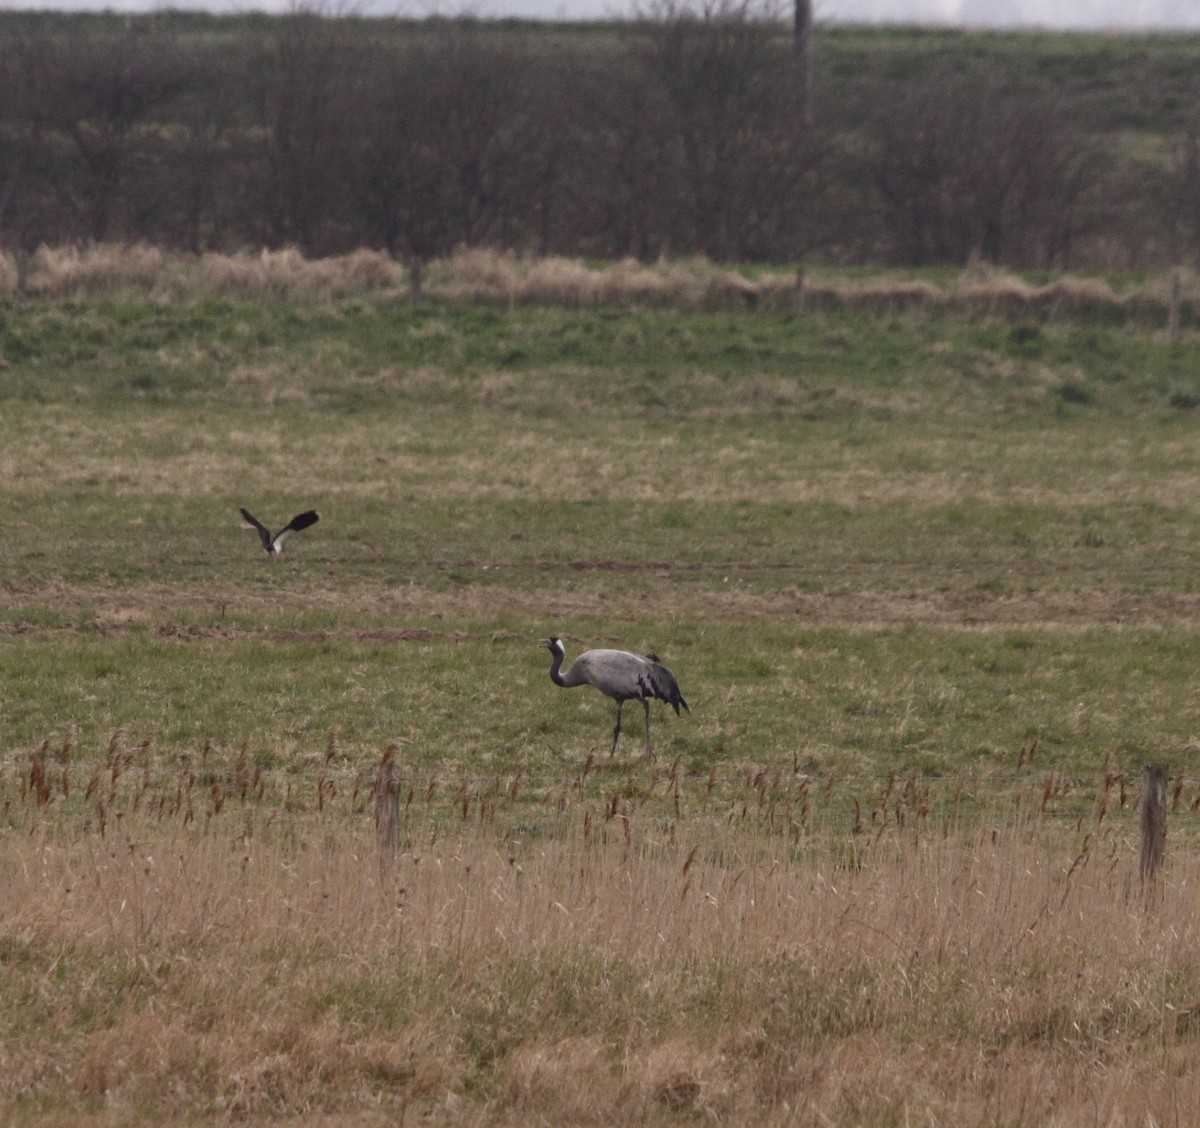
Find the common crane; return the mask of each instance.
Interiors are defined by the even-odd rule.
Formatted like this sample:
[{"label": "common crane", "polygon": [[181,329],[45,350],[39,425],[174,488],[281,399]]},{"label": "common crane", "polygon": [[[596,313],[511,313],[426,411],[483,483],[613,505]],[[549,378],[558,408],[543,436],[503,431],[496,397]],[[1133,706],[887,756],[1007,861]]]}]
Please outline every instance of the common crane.
[{"label": "common crane", "polygon": [[566,651],[560,637],[552,637],[542,641],[552,655],[549,676],[556,685],[566,688],[589,684],[616,702],[616,719],[610,756],[615,754],[620,733],[623,704],[628,700],[637,699],[643,703],[645,718],[646,756],[653,757],[650,739],[650,698],[666,701],[679,716],[681,707],[690,712],[674,674],[659,662],[655,654],[640,656],[630,652],[612,649],[595,649],[582,652],[563,673],[561,667]]},{"label": "common crane", "polygon": [[300,531],[314,525],[320,519],[316,510],[309,510],[297,515],[275,535],[244,507],[239,507],[242,517],[257,530],[263,548],[268,554],[273,556],[280,553],[287,538],[294,532]]}]

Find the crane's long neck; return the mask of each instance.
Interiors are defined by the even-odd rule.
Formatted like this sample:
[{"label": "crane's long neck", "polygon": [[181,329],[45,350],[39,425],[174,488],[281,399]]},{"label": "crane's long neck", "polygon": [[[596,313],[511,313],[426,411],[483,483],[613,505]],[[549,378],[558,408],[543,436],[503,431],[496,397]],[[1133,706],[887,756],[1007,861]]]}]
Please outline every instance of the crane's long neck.
[{"label": "crane's long neck", "polygon": [[551,651],[552,656],[549,674],[552,681],[558,686],[568,688],[582,684],[580,679],[572,676],[572,668],[569,666],[565,676],[561,671],[561,666],[565,656],[557,651]]}]

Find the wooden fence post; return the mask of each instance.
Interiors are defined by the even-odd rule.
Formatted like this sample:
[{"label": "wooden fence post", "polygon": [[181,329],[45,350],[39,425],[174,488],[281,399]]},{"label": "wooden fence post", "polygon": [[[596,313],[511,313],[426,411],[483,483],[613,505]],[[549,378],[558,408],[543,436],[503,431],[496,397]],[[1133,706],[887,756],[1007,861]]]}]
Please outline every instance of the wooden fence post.
[{"label": "wooden fence post", "polygon": [[1178,269],[1172,274],[1168,313],[1167,334],[1170,339],[1175,339],[1179,333],[1180,323],[1180,313],[1182,293],[1181,273]]},{"label": "wooden fence post", "polygon": [[395,777],[395,764],[398,745],[392,742],[386,749],[379,764],[373,789],[375,830],[381,876],[385,873],[398,848],[400,825],[399,787]]},{"label": "wooden fence post", "polygon": [[22,247],[18,247],[13,253],[17,272],[15,297],[20,300],[24,300],[28,295],[28,283],[32,260],[32,255]]},{"label": "wooden fence post", "polygon": [[1139,817],[1141,837],[1140,876],[1144,894],[1153,894],[1157,889],[1159,873],[1163,864],[1166,830],[1167,766],[1161,763],[1146,763],[1142,770],[1142,788],[1139,809]]}]

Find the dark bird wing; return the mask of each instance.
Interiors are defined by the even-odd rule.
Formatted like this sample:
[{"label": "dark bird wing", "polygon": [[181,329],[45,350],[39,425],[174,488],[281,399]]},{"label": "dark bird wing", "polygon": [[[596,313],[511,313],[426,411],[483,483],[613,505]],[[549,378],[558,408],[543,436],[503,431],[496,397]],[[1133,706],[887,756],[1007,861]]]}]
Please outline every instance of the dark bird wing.
[{"label": "dark bird wing", "polygon": [[647,695],[664,701],[670,705],[678,716],[681,707],[690,713],[690,709],[682,694],[674,674],[654,658],[647,655],[648,671],[645,677],[645,691]]},{"label": "dark bird wing", "polygon": [[318,511],[310,510],[297,515],[276,535],[271,543],[277,548],[281,547],[283,543],[291,534],[305,529],[317,523],[319,516]]},{"label": "dark bird wing", "polygon": [[309,510],[295,516],[282,531],[300,531],[313,525],[319,521],[319,513],[314,510]]},{"label": "dark bird wing", "polygon": [[239,507],[239,511],[244,519],[257,530],[264,549],[270,550],[272,539],[270,531],[244,507]]}]

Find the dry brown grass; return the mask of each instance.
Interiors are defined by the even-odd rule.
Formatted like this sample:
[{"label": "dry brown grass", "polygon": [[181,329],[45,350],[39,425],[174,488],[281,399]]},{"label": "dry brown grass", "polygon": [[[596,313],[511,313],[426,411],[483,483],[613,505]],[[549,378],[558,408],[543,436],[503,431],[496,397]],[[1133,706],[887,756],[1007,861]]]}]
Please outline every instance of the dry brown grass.
[{"label": "dry brown grass", "polygon": [[389,291],[402,285],[403,268],[384,254],[362,249],[346,255],[317,260],[307,260],[292,248],[276,252],[264,251],[258,256],[209,254],[202,256],[197,264],[197,284],[206,292],[254,295],[271,293],[294,298],[329,299],[369,290]]},{"label": "dry brown grass", "polygon": [[97,244],[84,248],[71,246],[52,248],[43,246],[34,254],[28,268],[27,288],[29,293],[48,296],[103,293],[125,288],[141,290],[152,289],[162,281],[170,268],[178,261],[157,248],[141,244],[131,246]]},{"label": "dry brown grass", "polygon": [[[225,294],[320,301],[367,293],[402,299],[408,295],[407,270],[386,254],[366,249],[322,259],[307,259],[295,249],[190,256],[143,245],[95,244],[39,249],[28,263],[27,292],[36,296],[95,295],[133,290],[167,300]],[[779,269],[736,270],[701,259],[595,264],[559,257],[532,257],[478,248],[466,248],[429,264],[423,293],[430,299],[449,302],[486,301],[580,305],[669,305],[688,309],[764,305],[789,308],[796,300],[795,275]],[[824,270],[805,279],[805,301],[816,307],[892,311],[935,309],[1007,317],[1083,308],[1108,309],[1131,315],[1162,316],[1171,302],[1172,276],[1163,274],[1117,289],[1105,280],[1064,275],[1040,286],[1004,269],[974,262],[944,284],[894,271],[855,278]],[[12,255],[0,253],[0,296],[16,293],[18,268]],[[1197,301],[1197,278],[1186,272],[1180,275],[1182,303],[1189,308]]]},{"label": "dry brown grass", "polygon": [[3,784],[10,823],[0,837],[0,949],[7,984],[0,1010],[0,1106],[26,1123],[177,1123],[181,1118],[250,1122],[325,1115],[329,1122],[384,1123],[411,1115],[441,1123],[672,1123],[681,1115],[738,1124],[1036,1123],[1053,1125],[1165,1123],[1200,1099],[1200,917],[1195,856],[1179,854],[1168,865],[1163,902],[1148,910],[1138,893],[1132,827],[1098,811],[1078,823],[1045,817],[1045,802],[978,831],[934,826],[911,811],[900,825],[900,791],[854,836],[849,818],[798,834],[799,808],[780,820],[751,804],[703,803],[703,784],[683,797],[695,809],[678,821],[605,789],[549,788],[541,805],[521,806],[519,780],[440,788],[407,780],[402,853],[380,865],[367,800],[369,780],[338,789],[330,778],[286,785],[243,772],[147,783],[118,740],[108,768],[64,800],[55,764]]},{"label": "dry brown grass", "polygon": [[[58,297],[74,294],[99,295],[125,291],[147,293],[165,300],[221,294],[244,296],[276,296],[302,300],[332,299],[367,290],[388,290],[402,283],[403,268],[383,254],[363,249],[346,255],[310,261],[293,249],[255,253],[188,255],[174,254],[146,245],[94,244],[38,249],[28,265],[27,292],[33,296]],[[17,288],[17,269],[11,255],[0,255],[0,293],[12,295]]]},{"label": "dry brown grass", "polygon": [[430,272],[429,294],[448,300],[505,300],[522,303],[557,302],[584,305],[619,303],[679,305],[690,308],[754,301],[780,284],[779,275],[761,270],[751,278],[700,259],[643,264],[629,259],[606,265],[589,266],[579,261],[555,257],[531,258],[482,250],[465,250],[434,265]]},{"label": "dry brown grass", "polygon": [[[715,622],[777,621],[782,617],[795,624],[862,629],[909,624],[949,626],[976,632],[1016,627],[1054,632],[1087,630],[1104,623],[1130,629],[1170,626],[1179,629],[1200,628],[1200,595],[1143,595],[1119,591],[1020,591],[1016,592],[934,591],[919,587],[915,575],[912,588],[884,591],[851,588],[814,592],[792,587],[760,593],[736,585],[705,593],[705,616]],[[505,588],[475,583],[451,590],[409,581],[384,594],[348,583],[305,591],[307,610],[402,621],[459,621],[468,616],[489,624],[498,619],[554,622],[590,618],[600,600],[613,620],[636,621],[645,609],[641,591],[623,591],[614,578],[628,576],[630,571],[602,562],[580,562],[539,571],[542,576],[567,573],[575,580],[571,591]],[[195,617],[210,614],[229,598],[228,586],[198,582],[190,593],[171,586],[145,584],[130,590],[111,590],[58,583],[6,583],[0,586],[0,609],[50,603],[59,614],[78,620],[70,625],[48,628],[25,622],[0,623],[0,634],[36,634],[51,629],[70,635],[97,631],[107,636],[152,627],[161,637],[175,634],[235,638],[242,633],[262,636],[262,630],[196,626]],[[656,610],[667,620],[688,618],[697,599],[691,587],[666,588],[656,599]],[[362,639],[388,632],[354,627],[291,632],[290,639]],[[242,613],[265,613],[278,604],[271,591],[239,592],[237,606]],[[669,564],[646,571],[671,575]],[[425,562],[397,561],[402,568]],[[539,636],[535,629],[527,636],[532,644]],[[743,566],[732,577],[753,571]]]},{"label": "dry brown grass", "polygon": [[[878,459],[850,459],[820,450],[797,450],[787,434],[741,435],[708,445],[669,434],[645,436],[622,426],[623,417],[588,419],[589,429],[563,435],[570,448],[561,458],[544,458],[545,434],[530,427],[497,428],[490,417],[465,414],[456,430],[432,446],[411,450],[423,436],[416,422],[383,412],[341,421],[336,432],[289,429],[289,418],[267,415],[257,428],[219,416],[178,418],[152,409],[123,423],[118,435],[108,423],[68,409],[38,407],[34,425],[15,430],[0,451],[0,472],[7,481],[54,490],[94,485],[112,496],[174,495],[186,499],[210,497],[232,479],[250,490],[266,490],[285,477],[297,490],[358,501],[529,500],[585,501],[618,496],[631,502],[662,500],[668,482],[672,501],[704,504],[743,501],[787,504],[828,503],[853,511],[884,506],[987,505],[1016,503],[1074,511],[1111,504],[1114,496],[1113,464],[1097,457],[1070,466],[1071,473],[1045,473],[1060,439],[1049,426],[998,438],[987,433],[954,440],[938,437],[915,448],[881,434]],[[1132,505],[1186,507],[1200,494],[1200,474],[1184,459],[1176,465],[1122,468],[1121,498]],[[280,374],[261,366],[232,373],[235,385],[261,383],[261,407],[307,402],[306,371]],[[754,405],[803,401],[807,393],[779,376],[747,380],[728,396]],[[553,379],[536,375],[516,379],[502,372],[479,377],[477,394],[486,397],[512,380],[533,396],[553,394]],[[452,403],[468,382],[419,370],[399,376],[371,376],[371,381],[395,378],[410,386],[438,379]],[[122,454],[133,443],[170,454],[132,460]],[[999,454],[1012,468],[1005,477],[988,472]],[[893,463],[909,454],[920,462],[898,474]],[[984,469],[963,471],[965,457]]]}]

